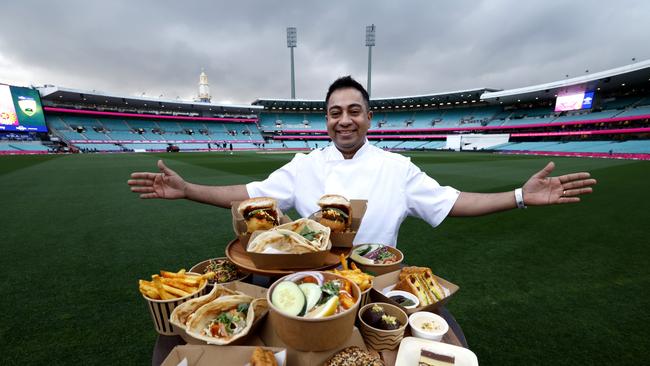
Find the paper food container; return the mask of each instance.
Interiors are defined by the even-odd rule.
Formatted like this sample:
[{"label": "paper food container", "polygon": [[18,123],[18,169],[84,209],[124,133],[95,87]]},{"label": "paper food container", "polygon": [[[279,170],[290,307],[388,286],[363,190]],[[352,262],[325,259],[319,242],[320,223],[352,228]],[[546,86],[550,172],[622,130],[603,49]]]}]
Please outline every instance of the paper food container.
[{"label": "paper food container", "polygon": [[[181,298],[166,300],[161,300],[151,299],[143,295],[142,296],[147,302],[149,310],[157,332],[162,335],[176,335],[175,331],[172,325],[169,321],[169,318],[173,310],[179,305],[191,299],[205,295],[207,292],[207,280],[196,292]],[[200,274],[192,273],[198,275]]]},{"label": "paper food container", "polygon": [[[248,252],[245,244],[244,249],[257,268],[264,269],[311,269],[321,267],[325,264],[329,253],[329,250],[298,254],[275,254]],[[265,231],[255,231],[250,237],[250,241],[251,241],[264,232]],[[242,246],[244,242],[239,241]]]},{"label": "paper food container", "polygon": [[[361,308],[358,314],[361,331],[367,344],[373,349],[378,351],[393,350],[397,349],[404,336],[405,330],[408,323],[408,315],[398,306],[386,303],[369,303]],[[380,329],[369,324],[364,319],[364,314],[371,309],[375,305],[379,305],[383,310],[386,315],[394,316],[401,324],[397,329],[388,330]]]},{"label": "paper food container", "polygon": [[404,258],[403,253],[399,249],[389,246],[385,246],[389,251],[397,256],[398,260],[396,262],[388,264],[367,264],[361,263],[355,260],[352,255],[353,255],[357,247],[367,244],[360,244],[354,246],[352,250],[351,255],[349,259],[354,262],[356,266],[364,272],[372,274],[376,276],[384,274],[395,271],[402,267],[402,262]]},{"label": "paper food container", "polygon": [[375,277],[373,283],[373,289],[371,292],[371,299],[376,302],[384,302],[398,306],[408,314],[420,311],[426,311],[433,312],[441,306],[447,303],[451,297],[453,295],[459,290],[459,286],[439,277],[434,274],[434,276],[440,285],[446,290],[445,292],[446,296],[441,300],[433,304],[409,309],[401,306],[396,302],[385,296],[385,292],[392,290],[399,280],[400,269],[386,274]]},{"label": "paper food container", "polygon": [[[232,282],[221,285],[232,290],[241,292],[254,298],[265,298],[268,289],[256,285],[240,282]],[[263,313],[253,324],[248,333],[244,336],[231,342],[230,345],[238,345],[247,344],[249,339],[255,334],[259,326],[266,318],[267,310],[264,315]],[[175,326],[174,328],[176,332],[175,334],[179,335],[186,343],[194,345],[206,345],[208,342],[195,338],[183,329]]]},{"label": "paper food container", "polygon": [[270,321],[267,321],[261,328],[260,333],[260,337],[264,343],[269,346],[287,349],[287,365],[315,366],[322,366],[332,355],[345,348],[352,346],[356,346],[365,351],[367,348],[364,340],[358,328],[354,327],[350,335],[341,340],[341,344],[329,350],[323,351],[302,351],[289,347],[276,333]]},{"label": "paper food container", "polygon": [[[243,245],[246,246],[251,238],[251,234],[247,232],[247,226],[245,221],[242,215],[238,211],[239,204],[243,201],[231,201],[231,207],[232,221],[233,229],[235,234]],[[286,215],[278,208],[279,225],[284,224],[293,221],[290,217]]]},{"label": "paper food container", "polygon": [[[189,345],[175,346],[160,366],[178,366],[185,358],[187,361],[187,366],[211,366],[216,364],[223,365],[244,365],[250,362],[251,357],[254,351],[258,347],[252,346],[223,346],[219,347],[211,346]],[[263,349],[270,350],[275,353],[279,366],[287,366],[286,349],[277,347],[262,347]]]},{"label": "paper food container", "polygon": [[[191,272],[203,274],[207,266],[209,265],[210,261],[219,260],[227,260],[229,261],[227,257],[220,257],[218,258],[214,258],[205,260],[198,263],[193,266],[189,271]],[[250,277],[250,273],[242,271],[238,268],[238,278],[232,281],[225,282],[220,284],[224,285],[231,282],[239,281],[243,281]],[[212,289],[213,285],[217,282],[210,280],[208,282],[208,291]],[[234,263],[232,264],[237,267]]]},{"label": "paper food container", "polygon": [[[333,247],[344,247],[349,248],[353,246],[354,239],[367,209],[367,200],[354,200],[350,200],[352,215],[352,222],[349,231],[341,233],[336,233],[332,232],[330,235],[330,239]],[[315,221],[319,221],[321,213],[318,211],[309,217]]]},{"label": "paper food container", "polygon": [[369,303],[371,301],[370,296],[370,292],[372,291],[372,287],[368,288],[365,291],[361,292],[360,307],[362,307]]},{"label": "paper food container", "polygon": [[289,315],[280,311],[271,301],[272,295],[277,285],[291,275],[286,276],[276,281],[269,289],[267,296],[269,304],[269,322],[276,335],[289,347],[301,351],[326,351],[337,347],[348,339],[354,327],[355,318],[358,310],[361,296],[359,287],[353,282],[335,274],[327,272],[320,272],[326,280],[340,279],[351,283],[352,295],[356,300],[354,306],[338,314],[321,318],[307,318]]}]

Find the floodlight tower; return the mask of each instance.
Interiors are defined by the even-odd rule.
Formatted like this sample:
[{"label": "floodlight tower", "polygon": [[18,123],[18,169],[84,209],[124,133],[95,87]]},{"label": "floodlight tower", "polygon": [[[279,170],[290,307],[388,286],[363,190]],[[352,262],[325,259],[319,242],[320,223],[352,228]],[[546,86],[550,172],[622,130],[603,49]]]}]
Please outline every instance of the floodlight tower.
[{"label": "floodlight tower", "polygon": [[296,27],[287,27],[287,47],[290,48],[291,52],[291,99],[295,99],[295,86],[294,63],[294,49],[297,45],[297,34]]},{"label": "floodlight tower", "polygon": [[365,44],[368,48],[368,63],[367,86],[367,91],[370,97],[371,93],[371,74],[372,52],[372,47],[375,46],[375,32],[376,28],[374,24],[370,25],[371,26],[366,26],[366,42]]}]

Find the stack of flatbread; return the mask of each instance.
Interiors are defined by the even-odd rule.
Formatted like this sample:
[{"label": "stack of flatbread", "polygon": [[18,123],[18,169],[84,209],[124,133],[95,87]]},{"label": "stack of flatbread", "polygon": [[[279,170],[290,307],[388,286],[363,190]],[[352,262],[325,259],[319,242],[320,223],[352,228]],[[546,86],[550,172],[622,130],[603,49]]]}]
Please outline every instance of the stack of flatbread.
[{"label": "stack of flatbread", "polygon": [[303,218],[292,222],[275,227],[256,236],[248,243],[247,252],[274,254],[282,253],[287,254],[301,254],[328,250],[332,247],[329,239],[331,230],[327,227],[311,219]]}]

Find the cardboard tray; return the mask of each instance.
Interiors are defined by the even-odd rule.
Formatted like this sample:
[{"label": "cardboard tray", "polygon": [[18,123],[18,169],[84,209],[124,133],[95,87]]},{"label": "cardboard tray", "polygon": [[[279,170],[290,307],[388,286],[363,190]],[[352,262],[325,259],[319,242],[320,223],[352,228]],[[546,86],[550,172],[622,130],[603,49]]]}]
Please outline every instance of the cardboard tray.
[{"label": "cardboard tray", "polygon": [[[325,251],[321,251],[299,254],[272,254],[249,252],[247,251],[248,255],[256,267],[264,269],[309,269],[321,267],[325,264],[330,253],[330,249]],[[251,241],[265,231],[256,231],[249,237]],[[240,239],[240,243],[245,246]]]},{"label": "cardboard tray", "polygon": [[420,311],[424,311],[435,312],[440,306],[445,305],[454,294],[459,290],[459,286],[435,275],[434,276],[441,286],[449,290],[449,295],[437,302],[433,304],[410,309],[407,309],[401,306],[396,302],[385,296],[381,291],[385,288],[394,285],[398,282],[400,270],[398,270],[386,274],[375,277],[373,281],[373,287],[371,291],[370,296],[373,302],[384,302],[398,306],[408,314]]},{"label": "cardboard tray", "polygon": [[[267,288],[251,284],[235,281],[237,282],[233,282],[222,284],[222,285],[232,290],[243,292],[245,294],[255,298],[266,298]],[[267,312],[253,324],[247,335],[232,342],[231,345],[236,345],[247,344],[256,332],[260,325],[266,318],[268,314],[268,309]],[[184,329],[179,329],[175,326],[174,329],[179,336],[188,344],[193,345],[207,345],[205,341],[193,337],[186,333]]]},{"label": "cardboard tray", "polygon": [[[218,364],[223,365],[244,365],[249,362],[255,348],[255,346],[219,346],[197,345],[184,345],[180,346],[175,346],[160,366],[177,366],[186,357],[188,366],[210,366]],[[272,347],[262,347],[277,353],[285,350],[284,348]],[[286,359],[280,366],[287,366]]]},{"label": "cardboard tray", "polygon": [[267,320],[261,328],[259,336],[266,345],[276,347],[287,349],[287,365],[313,366],[322,365],[333,355],[344,348],[351,346],[357,346],[364,350],[368,350],[358,328],[354,327],[350,335],[342,335],[348,337],[342,344],[331,350],[315,352],[311,351],[299,351],[286,346],[286,344],[278,337],[273,328],[270,321]]}]

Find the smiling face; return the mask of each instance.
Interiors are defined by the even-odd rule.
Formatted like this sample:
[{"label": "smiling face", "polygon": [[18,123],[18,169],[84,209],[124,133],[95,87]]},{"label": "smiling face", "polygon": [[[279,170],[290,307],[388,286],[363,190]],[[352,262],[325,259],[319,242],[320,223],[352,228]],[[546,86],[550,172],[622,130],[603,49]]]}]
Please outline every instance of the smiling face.
[{"label": "smiling face", "polygon": [[364,144],[367,133],[371,123],[372,113],[368,108],[360,91],[350,87],[346,87],[334,91],[330,96],[327,107],[327,113],[326,117],[328,134],[337,148],[344,156],[347,159],[351,158],[359,149]]}]

